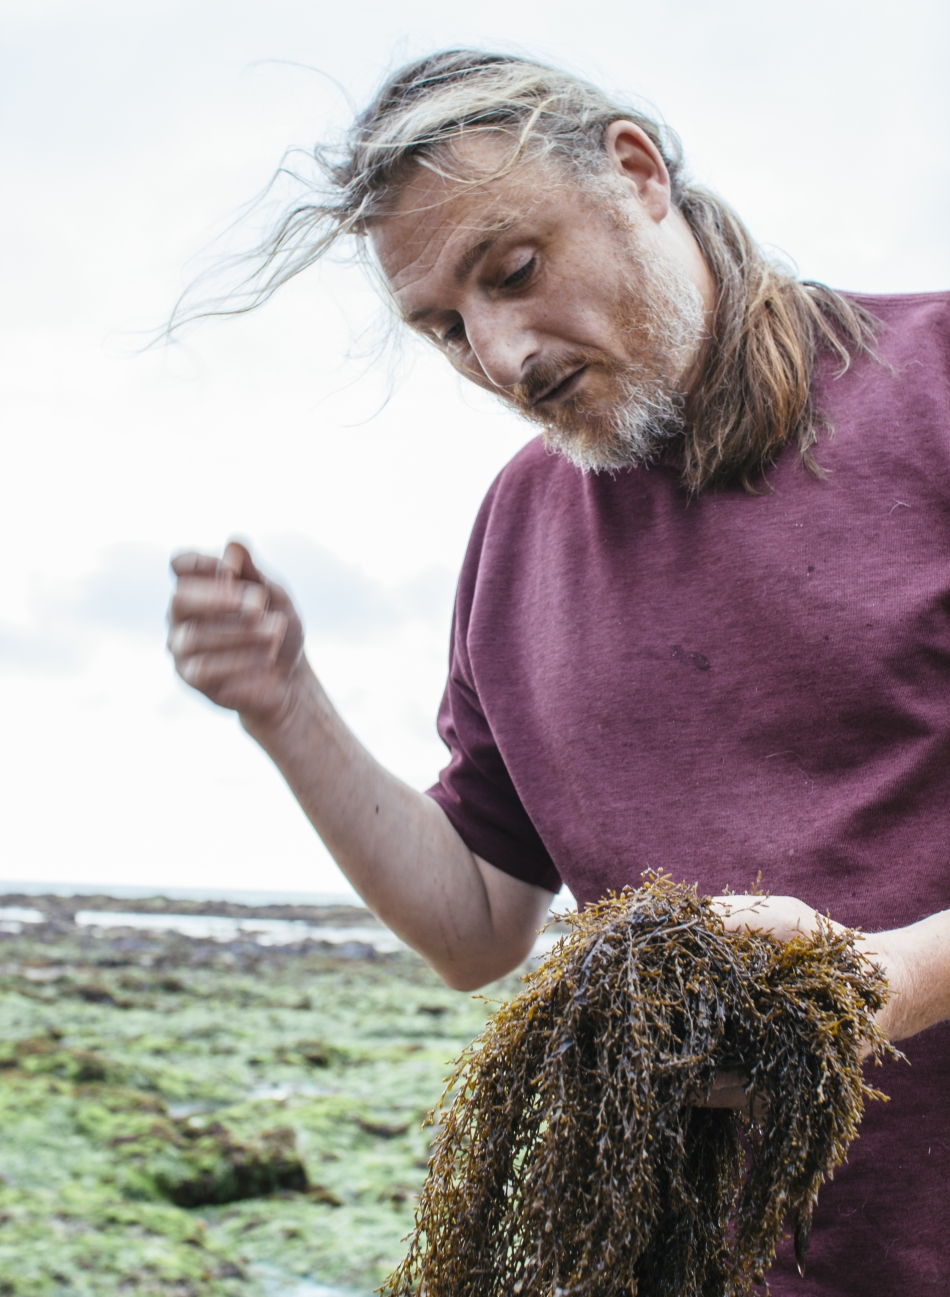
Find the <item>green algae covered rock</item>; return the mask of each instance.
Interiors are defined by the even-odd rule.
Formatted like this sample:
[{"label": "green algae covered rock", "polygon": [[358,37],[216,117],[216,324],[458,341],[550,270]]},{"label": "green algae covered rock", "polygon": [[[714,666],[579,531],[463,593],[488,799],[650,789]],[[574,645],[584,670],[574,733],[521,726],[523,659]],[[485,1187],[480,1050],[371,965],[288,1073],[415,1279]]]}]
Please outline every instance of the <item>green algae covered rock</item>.
[{"label": "green algae covered rock", "polygon": [[306,1170],[297,1150],[295,1132],[287,1126],[263,1131],[251,1138],[238,1139],[219,1121],[206,1125],[160,1120],[137,1134],[116,1137],[112,1142],[126,1171],[126,1185],[129,1192],[152,1190],[182,1208],[228,1203],[283,1191],[305,1192],[309,1186]]},{"label": "green algae covered rock", "polygon": [[[276,1297],[305,1285],[368,1297],[397,1263],[426,1165],[428,1141],[421,1121],[439,1093],[448,1064],[488,1016],[484,1003],[451,991],[416,957],[406,954],[362,960],[321,948],[252,947],[153,933],[48,928],[0,937],[0,1297]],[[235,1188],[261,1190],[256,1197],[231,1197]],[[177,1204],[200,1196],[213,1199],[191,1207]]]}]

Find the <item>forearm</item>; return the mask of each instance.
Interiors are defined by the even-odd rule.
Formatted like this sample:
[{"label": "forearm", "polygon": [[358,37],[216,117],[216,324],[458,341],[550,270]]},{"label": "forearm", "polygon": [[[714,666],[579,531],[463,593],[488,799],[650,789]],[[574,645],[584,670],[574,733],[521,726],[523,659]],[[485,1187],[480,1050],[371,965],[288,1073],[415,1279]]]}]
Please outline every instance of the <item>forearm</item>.
[{"label": "forearm", "polygon": [[231,541],[220,558],[188,551],[175,557],[172,566],[178,582],[169,607],[169,646],[182,679],[219,705],[237,711],[245,728],[276,762],[304,810],[351,883],[378,916],[429,961],[447,983],[460,989],[473,989],[510,971],[528,955],[551,898],[545,890],[507,875],[471,853],[436,802],[399,781],[370,756],[336,713],[303,654],[303,627],[288,593],[259,570],[243,543]]},{"label": "forearm", "polygon": [[417,950],[450,985],[469,989],[502,975],[527,954],[506,932],[503,918],[495,919],[482,865],[464,843],[434,800],[406,785],[378,763],[345,725],[312,672],[305,668],[290,708],[279,724],[257,724],[245,719],[242,724],[274,761],[306,814],[342,870],[369,908],[408,944]]},{"label": "forearm", "polygon": [[892,1041],[900,1041],[950,1018],[950,910],[944,910],[903,928],[866,935],[866,950],[869,957],[880,962],[888,978],[891,993],[882,1015],[882,1025]]}]

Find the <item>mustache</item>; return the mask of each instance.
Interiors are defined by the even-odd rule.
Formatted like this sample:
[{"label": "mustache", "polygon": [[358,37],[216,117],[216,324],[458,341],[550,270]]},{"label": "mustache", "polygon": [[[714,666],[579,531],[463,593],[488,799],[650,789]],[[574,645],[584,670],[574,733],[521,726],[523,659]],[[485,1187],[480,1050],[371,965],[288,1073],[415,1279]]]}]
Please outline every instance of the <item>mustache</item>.
[{"label": "mustache", "polygon": [[537,360],[525,374],[522,380],[511,389],[510,396],[514,403],[524,410],[532,409],[537,401],[579,368],[602,362],[580,353],[563,353],[553,357]]}]

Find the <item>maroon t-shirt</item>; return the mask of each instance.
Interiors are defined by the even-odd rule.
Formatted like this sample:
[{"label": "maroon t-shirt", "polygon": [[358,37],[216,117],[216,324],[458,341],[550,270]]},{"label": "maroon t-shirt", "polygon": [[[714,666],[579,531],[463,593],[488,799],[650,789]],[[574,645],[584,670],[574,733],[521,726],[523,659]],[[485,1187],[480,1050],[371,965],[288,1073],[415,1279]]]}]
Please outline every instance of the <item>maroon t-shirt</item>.
[{"label": "maroon t-shirt", "polygon": [[[818,481],[788,448],[768,475],[769,490],[755,498],[735,488],[687,499],[671,466],[586,476],[534,440],[500,473],[480,512],[460,579],[449,678],[439,722],[452,759],[431,792],[472,850],[505,872],[554,890],[566,883],[580,905],[639,879],[645,868],[661,868],[711,894],[748,888],[760,870],[766,890],[798,897],[846,924],[873,931],[907,924],[950,905],[950,294],[857,298],[884,322],[878,349],[888,365],[862,360],[840,378],[829,359],[821,362],[814,394],[834,430],[817,448],[827,478]],[[822,1191],[804,1280],[784,1254],[768,1278],[776,1297],[939,1297],[950,1294],[950,1026],[942,1024],[903,1044],[913,1066],[889,1064],[870,1078],[892,1096],[889,1104],[871,1104],[848,1162]]]}]

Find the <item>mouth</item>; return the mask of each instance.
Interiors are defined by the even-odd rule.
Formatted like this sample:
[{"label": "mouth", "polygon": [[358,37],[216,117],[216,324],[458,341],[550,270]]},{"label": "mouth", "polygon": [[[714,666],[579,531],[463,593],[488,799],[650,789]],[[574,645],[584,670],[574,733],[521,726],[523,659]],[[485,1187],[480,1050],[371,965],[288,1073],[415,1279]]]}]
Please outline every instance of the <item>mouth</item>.
[{"label": "mouth", "polygon": [[557,403],[573,394],[579,384],[581,376],[586,372],[587,366],[583,365],[543,391],[533,402],[534,408],[540,408]]}]

